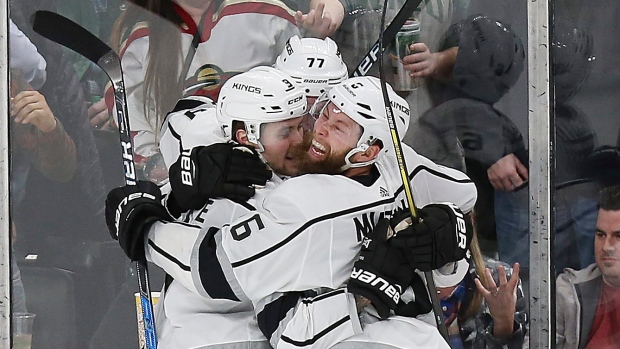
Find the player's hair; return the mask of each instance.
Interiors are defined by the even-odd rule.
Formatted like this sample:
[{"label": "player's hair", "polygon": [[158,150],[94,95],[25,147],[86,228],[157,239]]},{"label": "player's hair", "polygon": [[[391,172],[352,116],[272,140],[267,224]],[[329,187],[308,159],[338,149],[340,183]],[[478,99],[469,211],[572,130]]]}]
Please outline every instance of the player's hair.
[{"label": "player's hair", "polygon": [[[163,118],[174,106],[176,102],[181,96],[182,88],[179,84],[179,68],[181,59],[181,33],[180,26],[184,23],[175,9],[172,1],[162,0],[129,0],[128,5],[115,22],[110,39],[110,46],[120,52],[123,41],[127,39],[135,27],[140,24],[148,26],[149,34],[149,46],[148,53],[149,59],[143,85],[144,102],[143,109],[145,117],[154,130],[159,131]],[[155,115],[150,115],[151,108],[155,110]]]},{"label": "player's hair", "polygon": [[620,210],[620,185],[616,185],[610,186],[604,188],[600,191],[600,195],[598,203],[598,208],[602,210],[609,211],[615,211]]}]

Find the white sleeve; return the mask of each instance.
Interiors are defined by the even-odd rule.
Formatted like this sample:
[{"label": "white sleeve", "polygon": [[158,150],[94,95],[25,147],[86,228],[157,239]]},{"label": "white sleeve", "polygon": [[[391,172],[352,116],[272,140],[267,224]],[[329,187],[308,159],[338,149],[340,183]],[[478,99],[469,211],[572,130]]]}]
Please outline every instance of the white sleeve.
[{"label": "white sleeve", "polygon": [[146,253],[147,260],[152,262],[158,266],[192,292],[199,293],[191,273],[192,256],[195,246],[199,246],[204,234],[200,234],[201,230],[200,226],[190,224],[181,222],[158,222],[153,223],[147,236]]},{"label": "white sleeve", "polygon": [[204,297],[215,299],[226,299],[236,301],[240,300],[229,284],[228,277],[224,272],[218,259],[221,252],[216,243],[216,238],[219,234],[219,227],[248,211],[246,205],[228,200],[209,200],[202,209],[187,212],[174,222],[157,222],[152,225],[147,236],[146,251],[146,258],[161,268],[190,291]]},{"label": "white sleeve", "polygon": [[176,162],[182,150],[187,150],[199,145],[207,145],[219,142],[224,142],[225,140],[217,122],[215,114],[215,106],[210,98],[199,96],[191,96],[179,100],[173,110],[167,116],[162,126],[159,147],[164,159],[164,163],[168,169]]},{"label": "white sleeve", "polygon": [[46,61],[37,50],[36,46],[32,43],[26,35],[16,26],[12,20],[9,20],[10,28],[9,27],[10,57],[10,68],[19,70],[26,81],[35,89],[39,89],[46,81]]},{"label": "white sleeve", "polygon": [[[475,185],[471,179],[464,173],[455,169],[436,164],[430,160],[416,153],[409,146],[403,146],[407,161],[415,165],[413,168],[407,168],[413,175],[412,184],[416,206],[423,207],[431,203],[450,202],[458,206],[462,211],[466,213],[470,212],[473,208],[477,199],[477,190]],[[415,158],[410,162],[411,158]]]},{"label": "white sleeve", "polygon": [[259,327],[265,336],[269,339],[272,346],[278,349],[293,349],[310,347],[317,349],[329,348],[335,344],[362,331],[355,304],[354,295],[349,293],[344,289],[338,289],[312,297],[303,297],[302,292],[295,292],[275,294],[255,304]]}]

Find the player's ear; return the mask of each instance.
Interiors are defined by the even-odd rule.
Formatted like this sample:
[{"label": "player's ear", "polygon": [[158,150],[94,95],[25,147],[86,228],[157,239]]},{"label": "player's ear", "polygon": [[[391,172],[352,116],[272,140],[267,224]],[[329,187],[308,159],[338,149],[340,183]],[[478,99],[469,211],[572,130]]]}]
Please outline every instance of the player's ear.
[{"label": "player's ear", "polygon": [[376,158],[379,154],[382,148],[381,144],[373,144],[366,149],[366,151],[357,153],[352,156],[351,161],[355,163],[361,163],[370,161]]},{"label": "player's ear", "polygon": [[245,129],[241,128],[235,131],[235,137],[232,138],[235,139],[236,139],[239,144],[252,146],[252,144],[248,139],[247,133]]},{"label": "player's ear", "polygon": [[248,137],[247,133],[245,129],[241,128],[242,129],[237,129],[235,133],[235,138],[239,144],[248,146],[254,148],[258,148],[257,144],[251,142],[248,138]]},{"label": "player's ear", "polygon": [[382,145],[377,143],[372,145],[363,153],[367,156],[368,156],[368,160],[370,160],[374,159],[378,156],[381,151],[382,147]]}]

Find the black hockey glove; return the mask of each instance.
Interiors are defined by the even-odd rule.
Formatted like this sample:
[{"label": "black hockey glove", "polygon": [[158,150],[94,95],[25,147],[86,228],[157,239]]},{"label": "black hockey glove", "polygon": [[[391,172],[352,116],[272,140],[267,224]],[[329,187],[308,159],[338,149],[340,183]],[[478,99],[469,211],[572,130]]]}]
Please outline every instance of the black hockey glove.
[{"label": "black hockey glove", "polygon": [[409,317],[415,317],[422,314],[426,314],[432,311],[432,304],[430,300],[426,285],[420,276],[416,273],[414,273],[413,277],[409,284],[413,291],[415,299],[409,302],[404,302],[401,298],[401,300],[395,309],[395,314],[397,315]]},{"label": "black hockey glove", "polygon": [[391,309],[395,309],[406,286],[410,281],[414,273],[401,251],[391,247],[386,243],[389,227],[389,219],[381,219],[370,234],[364,239],[359,259],[355,262],[347,288],[351,293],[368,298],[382,319],[388,318]]},{"label": "black hockey glove", "polygon": [[169,176],[173,194],[178,203],[184,211],[202,208],[209,198],[227,198],[239,201],[245,201],[254,195],[255,191],[252,185],[265,185],[267,180],[271,178],[271,172],[255,153],[250,148],[229,143],[219,143],[214,145],[196,147],[191,150],[183,151],[178,160],[170,167]]},{"label": "black hockey glove", "polygon": [[126,186],[115,188],[108,193],[106,201],[106,209],[105,213],[107,226],[113,239],[118,240],[121,247],[127,256],[133,261],[145,260],[145,235],[153,222],[160,220],[168,221],[172,220],[167,211],[161,203],[161,193],[157,185],[149,181],[139,181],[137,186]]},{"label": "black hockey glove", "polygon": [[412,268],[418,269],[425,272],[440,268],[448,263],[457,261],[465,257],[473,235],[473,230],[470,220],[463,214],[459,208],[452,204],[430,204],[418,210],[420,216],[411,223],[411,217],[409,212],[397,214],[392,218],[392,226],[396,235],[387,242],[390,246],[400,249],[406,257]]}]

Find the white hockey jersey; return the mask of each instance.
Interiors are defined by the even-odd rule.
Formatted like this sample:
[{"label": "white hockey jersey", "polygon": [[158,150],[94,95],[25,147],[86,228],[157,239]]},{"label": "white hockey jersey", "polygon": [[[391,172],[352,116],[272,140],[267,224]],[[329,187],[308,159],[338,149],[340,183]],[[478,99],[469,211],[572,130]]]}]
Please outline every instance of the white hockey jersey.
[{"label": "white hockey jersey", "polygon": [[[212,98],[216,98],[220,86],[228,77],[261,65],[272,65],[283,49],[286,41],[293,35],[300,35],[294,19],[294,12],[279,0],[225,0],[221,2],[213,1],[204,19],[202,37],[189,68],[186,80],[186,95],[201,95],[213,93]],[[148,157],[154,154],[157,148],[156,130],[161,126],[146,118],[144,111],[144,99],[153,97],[144,96],[143,86],[149,59],[149,28],[143,23],[138,23],[121,48],[122,66],[127,94],[127,103],[131,129],[134,135],[134,151],[137,155]],[[196,25],[187,13],[179,11],[179,14],[186,24],[181,30],[182,57],[186,56],[196,32]],[[149,115],[155,115],[155,111],[151,110]],[[108,104],[111,109],[112,100]]]},{"label": "white hockey jersey", "polygon": [[[175,259],[192,250],[184,250],[188,246],[176,243],[180,250],[161,250],[154,244],[150,245],[155,254],[160,253],[171,258],[155,259],[158,266],[162,267],[167,273],[175,277],[163,294],[156,312],[159,346],[162,349],[172,348],[177,349],[192,348],[261,349],[270,347],[265,338],[259,330],[251,303],[201,295],[194,287],[186,288],[193,283],[182,278],[185,273],[179,270],[190,270],[184,258]],[[227,141],[215,117],[215,106],[209,98],[202,96],[192,96],[180,99],[173,111],[168,114],[162,127],[160,149],[168,170],[183,150],[188,150],[196,146],[213,144]],[[175,230],[175,235],[168,235],[173,240],[162,245],[170,246],[177,240],[185,241],[203,237],[200,232],[204,224],[204,217],[212,206],[210,202],[203,210],[189,212],[173,223],[164,223],[165,229]],[[210,212],[208,221],[221,225],[225,225],[250,211],[243,206],[228,200],[217,200],[217,205],[212,205],[216,209]],[[263,190],[268,191],[274,188],[281,180],[274,176]]]},{"label": "white hockey jersey", "polygon": [[212,100],[203,96],[191,96],[179,100],[176,105],[173,111],[168,114],[161,129],[161,138],[159,142],[159,147],[163,157],[165,165],[168,170],[177,160],[183,150],[188,150],[194,147],[226,142],[226,138],[216,118],[215,114],[216,110]]},{"label": "white hockey jersey", "polygon": [[[405,206],[403,188],[395,161],[386,157],[376,165],[378,175],[374,182],[365,185],[355,180],[339,175],[308,175],[290,179],[272,190],[261,190],[251,203],[244,205],[248,212],[231,221],[230,207],[238,213],[240,205],[221,200],[214,200],[195,216],[203,229],[167,223],[155,223],[149,235],[148,258],[162,267],[186,288],[208,299],[219,299],[245,302],[252,300],[258,312],[259,325],[275,347],[306,346],[311,343],[312,347],[325,348],[360,331],[355,308],[346,292],[337,292],[332,296],[318,295],[324,299],[337,300],[338,308],[334,305],[316,307],[317,311],[308,311],[309,307],[325,303],[316,299],[304,302],[302,291],[340,288],[346,284],[353,264],[358,256],[362,239],[382,216],[390,216],[395,209]],[[457,171],[439,166],[416,154],[411,148],[404,148],[413,184],[413,193],[416,204],[421,207],[432,202],[453,202],[466,211],[472,210],[476,197],[476,188],[467,176]],[[218,326],[215,322],[204,326]]]}]

